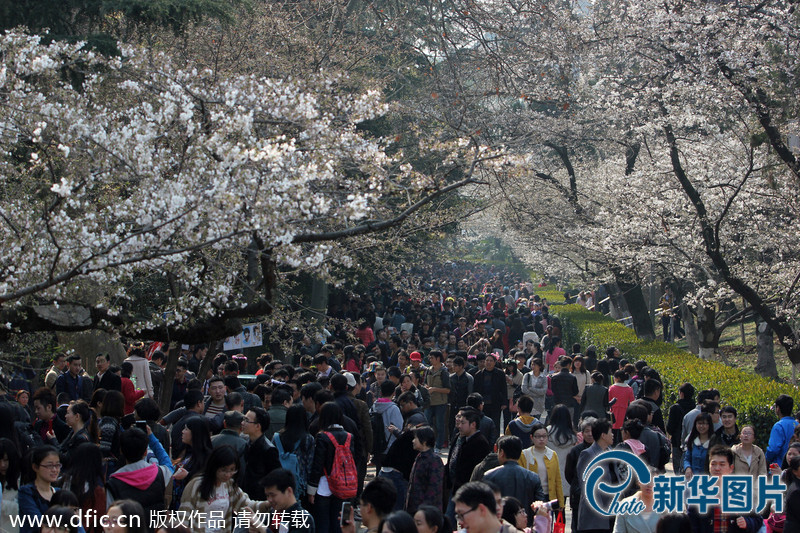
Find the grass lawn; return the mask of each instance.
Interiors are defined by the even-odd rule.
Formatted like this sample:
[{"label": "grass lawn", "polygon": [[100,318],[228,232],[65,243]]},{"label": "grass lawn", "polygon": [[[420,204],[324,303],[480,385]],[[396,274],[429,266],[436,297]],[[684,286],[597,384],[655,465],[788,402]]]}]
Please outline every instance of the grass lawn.
[{"label": "grass lawn", "polygon": [[[715,355],[715,360],[726,363],[730,366],[755,374],[754,369],[757,360],[756,343],[756,327],[754,321],[750,321],[745,324],[745,344],[742,343],[741,326],[737,324],[725,329],[720,339],[720,354]],[[792,367],[785,350],[779,343],[776,336],[774,342],[774,350],[779,379],[786,383],[792,383]],[[688,349],[687,342],[683,339],[675,343],[676,348]]]}]

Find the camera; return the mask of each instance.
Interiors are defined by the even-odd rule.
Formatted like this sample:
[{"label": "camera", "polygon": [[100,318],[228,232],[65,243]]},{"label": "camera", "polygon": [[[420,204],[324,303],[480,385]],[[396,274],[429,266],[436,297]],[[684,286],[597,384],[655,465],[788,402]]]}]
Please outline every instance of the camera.
[{"label": "camera", "polygon": [[539,507],[544,507],[548,512],[557,511],[560,509],[560,504],[558,499],[556,499],[546,502],[541,506]]}]

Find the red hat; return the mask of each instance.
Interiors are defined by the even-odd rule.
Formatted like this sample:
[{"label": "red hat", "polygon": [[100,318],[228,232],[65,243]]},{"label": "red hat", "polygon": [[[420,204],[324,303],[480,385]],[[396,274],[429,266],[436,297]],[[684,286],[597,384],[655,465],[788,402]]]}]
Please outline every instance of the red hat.
[{"label": "red hat", "polygon": [[409,357],[411,361],[421,361],[423,360],[422,355],[420,352],[415,351],[410,354]]}]

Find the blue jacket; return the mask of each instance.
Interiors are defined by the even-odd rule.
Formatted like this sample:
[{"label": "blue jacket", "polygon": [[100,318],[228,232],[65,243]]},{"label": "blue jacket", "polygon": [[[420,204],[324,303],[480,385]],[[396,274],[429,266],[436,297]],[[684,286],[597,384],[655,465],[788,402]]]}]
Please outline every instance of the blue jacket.
[{"label": "blue jacket", "polygon": [[683,461],[683,469],[691,468],[694,475],[708,473],[706,462],[708,453],[708,448],[704,446],[691,443],[687,448],[684,454]]},{"label": "blue jacket", "polygon": [[[36,488],[33,484],[20,486],[18,494],[19,517],[30,517],[20,527],[20,533],[33,533],[39,531],[39,528],[31,526],[30,518],[43,516],[49,507],[49,501],[43,499]],[[55,487],[55,491],[60,490]]]},{"label": "blue jacket", "polygon": [[797,422],[792,416],[785,416],[772,426],[767,448],[765,451],[766,460],[768,464],[775,463],[781,464],[788,450],[790,440],[793,435]]}]

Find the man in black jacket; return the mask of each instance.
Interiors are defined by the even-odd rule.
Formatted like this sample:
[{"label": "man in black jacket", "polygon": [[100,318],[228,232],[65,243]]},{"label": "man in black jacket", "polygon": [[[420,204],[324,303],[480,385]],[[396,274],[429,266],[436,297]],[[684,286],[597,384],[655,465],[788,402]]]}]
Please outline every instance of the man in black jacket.
[{"label": "man in black jacket", "polygon": [[244,455],[246,467],[241,488],[253,500],[265,500],[264,488],[260,483],[261,479],[274,469],[281,468],[278,451],[276,447],[265,438],[264,431],[269,428],[270,420],[268,413],[262,407],[255,407],[248,411],[242,423],[243,432],[250,438]]},{"label": "man in black jacket", "polygon": [[474,391],[482,395],[484,402],[484,414],[493,420],[499,429],[501,426],[501,413],[508,408],[508,403],[507,388],[505,374],[502,370],[496,367],[496,361],[495,354],[486,354],[485,368],[477,372],[474,377]]},{"label": "man in black jacket", "polygon": [[[473,470],[491,451],[492,447],[478,428],[481,415],[476,409],[469,407],[463,407],[456,416],[456,431],[449,450],[446,472],[446,477],[451,490],[451,495],[455,494],[460,487],[469,481]],[[452,498],[448,504],[447,513],[448,517],[455,523]]]},{"label": "man in black jacket", "polygon": [[96,356],[96,361],[97,373],[93,379],[94,391],[101,388],[108,391],[112,390],[121,391],[121,377],[114,373],[109,371],[110,363],[110,357],[108,353],[101,353]]},{"label": "man in black jacket", "polygon": [[571,419],[574,419],[574,413],[575,407],[579,398],[579,390],[576,377],[570,373],[569,369],[572,361],[567,357],[562,357],[556,365],[560,364],[560,371],[552,375],[551,380],[551,387],[553,394],[554,405],[564,404],[569,408]]}]

